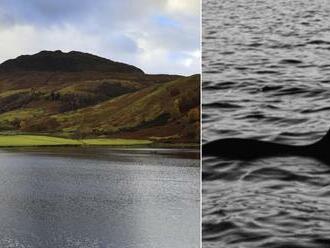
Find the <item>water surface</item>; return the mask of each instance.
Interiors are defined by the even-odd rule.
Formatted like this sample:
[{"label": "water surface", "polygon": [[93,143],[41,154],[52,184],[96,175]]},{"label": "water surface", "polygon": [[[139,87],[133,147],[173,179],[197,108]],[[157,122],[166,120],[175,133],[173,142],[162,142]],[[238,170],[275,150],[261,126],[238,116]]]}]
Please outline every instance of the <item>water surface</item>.
[{"label": "water surface", "polygon": [[[330,128],[330,7],[329,1],[319,0],[275,0],[203,0],[203,143],[216,139],[234,137],[259,139],[289,144],[304,144],[316,141]],[[313,159],[290,157],[267,158],[249,162],[211,158],[203,160],[203,247],[236,247],[330,247],[330,188],[329,165]]]},{"label": "water surface", "polygon": [[7,247],[146,247],[198,247],[199,243],[199,161],[196,157],[196,151],[190,150],[158,149],[141,149],[137,150],[127,149],[91,148],[42,148],[36,149],[0,150],[0,247]]}]

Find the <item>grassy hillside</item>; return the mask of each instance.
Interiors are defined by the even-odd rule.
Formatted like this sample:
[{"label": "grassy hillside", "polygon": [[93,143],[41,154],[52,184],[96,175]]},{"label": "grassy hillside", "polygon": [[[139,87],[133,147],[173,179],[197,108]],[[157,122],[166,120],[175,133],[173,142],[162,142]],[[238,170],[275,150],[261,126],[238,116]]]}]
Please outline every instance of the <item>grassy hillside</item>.
[{"label": "grassy hillside", "polygon": [[[64,137],[79,138],[128,138],[152,140],[156,142],[186,142],[191,143],[199,141],[199,125],[200,79],[199,75],[188,77],[173,75],[147,75],[135,67],[97,57],[87,54],[75,54],[74,59],[82,60],[76,65],[71,65],[72,71],[66,69],[61,71],[61,66],[52,72],[52,63],[62,59],[61,55],[65,55],[64,62],[72,58],[67,54],[56,51],[50,62],[47,62],[47,57],[51,52],[24,57],[20,57],[0,65],[0,132],[31,133],[43,133],[60,135]],[[39,64],[46,61],[48,66],[38,70]],[[95,69],[87,72],[86,68]],[[84,66],[94,64],[88,68]],[[117,69],[118,65],[124,68]],[[110,66],[106,71],[105,66]]]},{"label": "grassy hillside", "polygon": [[79,130],[83,135],[91,133],[111,135],[116,134],[123,137],[147,137],[157,139],[187,140],[199,140],[199,84],[199,75],[189,77],[180,79],[163,84],[149,87],[140,91],[118,97],[101,103],[91,107],[80,109],[76,111],[66,113],[53,116],[60,125],[61,130],[68,132],[75,130]]}]

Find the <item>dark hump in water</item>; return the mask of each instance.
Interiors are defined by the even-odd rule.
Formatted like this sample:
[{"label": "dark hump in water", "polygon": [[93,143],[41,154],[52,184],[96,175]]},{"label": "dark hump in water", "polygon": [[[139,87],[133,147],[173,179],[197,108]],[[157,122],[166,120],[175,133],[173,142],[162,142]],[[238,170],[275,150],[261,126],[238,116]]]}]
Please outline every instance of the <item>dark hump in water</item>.
[{"label": "dark hump in water", "polygon": [[142,70],[134,66],[114,61],[104,58],[90,54],[81,52],[73,51],[66,53],[59,50],[55,51],[42,51],[36,54],[32,55],[23,55],[16,58],[8,60],[4,62],[0,65],[0,72],[32,71],[53,71],[70,72],[93,71],[111,72],[124,73],[132,73],[145,74]]},{"label": "dark hump in water", "polygon": [[202,150],[203,156],[214,156],[226,158],[237,159],[244,159],[242,160],[254,159],[263,157],[282,156],[289,156],[287,155],[299,156],[314,157],[323,160],[329,161],[330,157],[330,131],[328,131],[326,135],[321,139],[315,143],[304,145],[299,146],[282,144],[265,141],[256,140],[250,139],[241,139],[237,138],[221,139],[212,141],[203,145]]}]

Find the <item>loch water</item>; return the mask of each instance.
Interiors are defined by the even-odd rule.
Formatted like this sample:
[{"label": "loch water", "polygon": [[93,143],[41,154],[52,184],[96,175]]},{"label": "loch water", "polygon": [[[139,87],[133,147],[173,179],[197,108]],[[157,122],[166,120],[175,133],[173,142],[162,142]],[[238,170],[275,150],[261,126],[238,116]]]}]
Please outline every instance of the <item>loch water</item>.
[{"label": "loch water", "polygon": [[64,147],[58,148],[12,149],[0,150],[0,247],[27,248],[84,248],[113,248],[146,247],[165,248],[169,247],[182,248],[198,248],[200,240],[200,213],[199,166],[198,151],[186,149],[124,149]]},{"label": "loch water", "polygon": [[[203,34],[202,58],[203,80],[203,143],[222,138],[251,138],[281,143],[301,145],[314,142],[324,135],[330,126],[330,2],[323,0],[203,0],[203,16],[202,20]],[[276,157],[247,161],[233,160],[211,157],[203,157],[202,220],[203,247],[232,248],[253,248],[306,247],[311,248],[330,247],[330,164],[310,158],[294,157]]]}]

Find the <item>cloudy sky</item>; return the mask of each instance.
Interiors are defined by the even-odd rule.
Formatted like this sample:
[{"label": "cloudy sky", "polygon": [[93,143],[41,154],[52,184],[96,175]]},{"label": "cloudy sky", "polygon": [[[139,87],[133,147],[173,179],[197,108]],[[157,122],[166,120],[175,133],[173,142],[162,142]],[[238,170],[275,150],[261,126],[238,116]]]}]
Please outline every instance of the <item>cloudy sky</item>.
[{"label": "cloudy sky", "polygon": [[200,72],[200,0],[27,0],[0,0],[0,63],[6,60],[24,54],[33,54],[43,50],[61,50],[65,52],[73,50],[91,53],[114,60],[131,64],[137,66],[148,73],[171,73],[188,75]]}]

